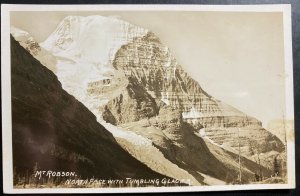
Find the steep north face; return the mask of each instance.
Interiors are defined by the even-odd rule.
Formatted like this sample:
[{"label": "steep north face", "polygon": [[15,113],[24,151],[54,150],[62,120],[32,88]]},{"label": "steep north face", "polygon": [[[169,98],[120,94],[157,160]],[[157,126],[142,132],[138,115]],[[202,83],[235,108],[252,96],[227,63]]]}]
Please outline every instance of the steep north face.
[{"label": "steep north face", "polygon": [[[258,166],[250,160],[256,154],[273,150],[281,152],[285,149],[282,142],[275,136],[263,128],[260,121],[216,99],[205,92],[199,84],[184,71],[184,66],[180,66],[168,48],[159,39],[155,34],[148,30],[114,18],[95,16],[82,17],[76,16],[69,16],[64,19],[53,33],[40,45],[54,55],[57,59],[57,70],[56,74],[64,89],[87,107],[97,117],[97,121],[103,124],[114,136],[120,144],[132,154],[136,153],[134,148],[141,135],[145,138],[162,152],[168,160],[189,172],[202,183],[204,174],[232,182],[236,175],[237,167],[236,156],[239,144],[245,165],[244,175],[249,179],[256,171]],[[210,168],[206,168],[204,160],[216,160],[210,156],[215,156],[220,164],[217,174]],[[175,112],[177,118],[165,120],[165,115],[170,115],[174,113],[165,113],[166,107]],[[153,163],[150,155],[145,162],[153,168],[157,167],[157,162]],[[201,161],[196,157],[188,159],[196,155],[194,149],[199,149],[199,156],[203,155]],[[226,176],[226,171],[234,171],[232,175]],[[136,134],[135,139],[131,140],[132,134]],[[265,174],[270,176],[270,172],[266,169]],[[114,130],[118,128],[127,128],[125,130]],[[175,153],[176,152],[181,156],[176,158]],[[191,160],[199,160],[201,164],[197,165],[197,161]],[[139,159],[141,155],[133,155]],[[107,125],[108,122],[116,126]],[[189,144],[187,138],[193,142]],[[182,147],[186,148],[186,151],[182,151]]]},{"label": "steep north face", "polygon": [[63,171],[69,171],[76,172],[78,178],[82,178],[119,179],[133,178],[152,179],[163,179],[165,176],[153,171],[130,155],[127,151],[123,150],[116,141],[112,134],[96,121],[96,117],[81,103],[62,89],[61,84],[55,75],[32,56],[11,37],[11,54],[12,114],[13,161],[14,172],[15,180],[26,175],[32,176],[35,165],[42,170]]},{"label": "steep north face", "polygon": [[[123,70],[126,76],[131,80],[135,80],[144,87],[145,91],[155,99],[158,105],[162,103],[170,106],[181,111],[183,119],[197,129],[201,129],[202,136],[208,137],[215,143],[231,151],[236,152],[238,146],[237,142],[238,130],[240,133],[240,142],[242,145],[242,151],[243,155],[248,156],[254,155],[258,145],[260,146],[260,152],[266,152],[271,150],[275,150],[282,152],[284,149],[283,145],[278,138],[262,128],[261,122],[254,118],[245,114],[229,105],[225,104],[209,95],[202,89],[198,83],[187,74],[172,55],[167,47],[162,44],[159,39],[152,32],[148,32],[145,36],[135,39],[131,42],[121,47],[116,54],[112,65],[119,70]],[[113,114],[115,110],[113,102],[109,102],[108,107]],[[156,116],[156,113],[149,113],[148,117]],[[119,117],[118,113],[116,113],[115,117]],[[122,108],[117,108],[122,112]]]}]

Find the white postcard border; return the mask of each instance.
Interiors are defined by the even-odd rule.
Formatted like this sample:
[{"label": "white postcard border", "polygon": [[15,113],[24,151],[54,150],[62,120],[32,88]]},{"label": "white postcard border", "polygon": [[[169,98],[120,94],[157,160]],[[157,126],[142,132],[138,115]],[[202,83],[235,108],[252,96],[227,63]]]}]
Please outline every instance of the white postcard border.
[{"label": "white postcard border", "polygon": [[3,161],[3,189],[4,193],[112,193],[157,192],[179,192],[202,191],[217,191],[244,190],[267,189],[291,189],[295,188],[295,153],[294,132],[286,134],[292,136],[287,141],[287,150],[288,184],[261,184],[239,185],[224,185],[202,186],[181,187],[129,188],[56,188],[34,189],[13,189],[12,147],[12,137],[11,132],[12,128],[11,109],[11,89],[10,60],[10,11],[107,11],[196,11],[236,12],[283,12],[284,34],[284,43],[286,82],[286,117],[294,119],[293,79],[292,44],[291,19],[291,4],[248,5],[163,5],[159,4],[155,5],[69,5],[29,5],[1,4],[1,10],[1,69],[2,111],[2,141],[3,149],[2,153]]}]

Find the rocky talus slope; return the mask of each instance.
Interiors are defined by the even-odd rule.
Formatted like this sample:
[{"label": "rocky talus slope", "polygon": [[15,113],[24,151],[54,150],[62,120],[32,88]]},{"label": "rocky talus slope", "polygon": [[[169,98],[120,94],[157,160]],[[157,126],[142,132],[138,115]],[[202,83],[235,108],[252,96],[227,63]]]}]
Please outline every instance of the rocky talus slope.
[{"label": "rocky talus slope", "polygon": [[11,57],[12,111],[13,164],[15,169],[15,173],[20,176],[25,175],[26,170],[30,175],[35,164],[38,163],[39,168],[43,170],[62,171],[73,171],[82,177],[93,177],[105,179],[119,179],[132,178],[151,179],[156,178],[161,179],[167,176],[165,176],[153,171],[145,165],[134,158],[126,151],[119,146],[112,134],[96,121],[96,117],[82,104],[62,89],[61,85],[57,78],[53,73],[34,58],[11,37]]}]

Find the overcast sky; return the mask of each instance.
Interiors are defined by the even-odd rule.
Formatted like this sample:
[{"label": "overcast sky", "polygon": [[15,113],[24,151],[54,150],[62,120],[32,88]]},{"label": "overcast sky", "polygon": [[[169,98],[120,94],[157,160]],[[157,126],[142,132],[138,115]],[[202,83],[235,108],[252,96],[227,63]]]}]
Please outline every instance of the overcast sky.
[{"label": "overcast sky", "polygon": [[96,14],[106,16],[114,16],[127,21],[133,24],[146,28],[154,32],[160,38],[162,42],[168,46],[180,64],[192,77],[198,81],[204,90],[216,98],[237,108],[246,113],[259,119],[266,125],[268,121],[277,118],[282,118],[285,110],[284,89],[284,79],[283,21],[281,13],[250,13],[228,12],[184,12],[180,11],[144,12],[129,11],[125,12],[112,12],[102,11],[100,12],[13,12],[11,15],[11,24],[28,32],[39,42],[44,41],[51,32],[54,31],[59,22],[66,16],[71,15],[78,15],[83,16]]}]

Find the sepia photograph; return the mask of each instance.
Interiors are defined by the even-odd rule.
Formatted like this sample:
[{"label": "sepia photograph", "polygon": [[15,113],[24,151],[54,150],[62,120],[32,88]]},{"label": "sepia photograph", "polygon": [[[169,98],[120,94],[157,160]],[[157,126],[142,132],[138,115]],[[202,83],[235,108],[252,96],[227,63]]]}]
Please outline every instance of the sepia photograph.
[{"label": "sepia photograph", "polygon": [[93,193],[207,191],[264,189],[295,189],[295,170],[293,72],[291,30],[291,5],[239,5],[234,6],[174,5],[54,5],[7,5],[1,5],[1,44],[3,160],[4,191],[8,193],[55,193],[74,192]]}]

